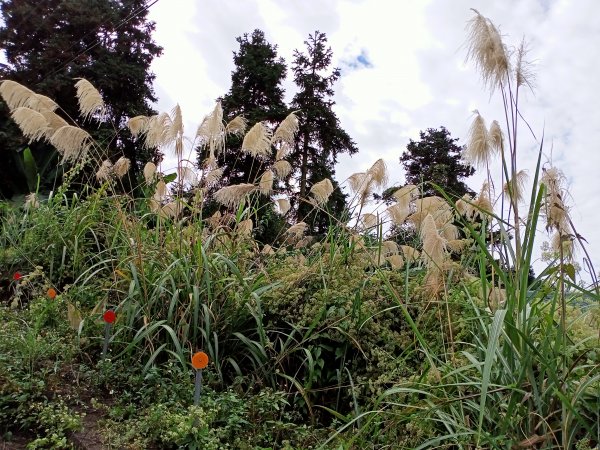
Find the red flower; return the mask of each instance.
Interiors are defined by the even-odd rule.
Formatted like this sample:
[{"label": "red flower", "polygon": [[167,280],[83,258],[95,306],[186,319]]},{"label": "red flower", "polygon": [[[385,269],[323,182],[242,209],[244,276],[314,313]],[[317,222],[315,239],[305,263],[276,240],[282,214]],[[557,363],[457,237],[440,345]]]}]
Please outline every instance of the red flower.
[{"label": "red flower", "polygon": [[47,294],[50,299],[55,299],[55,298],[57,294],[56,290],[54,288],[50,288],[47,290]]},{"label": "red flower", "polygon": [[114,311],[112,310],[108,310],[104,313],[103,317],[104,321],[109,324],[113,324],[116,319],[116,315]]},{"label": "red flower", "polygon": [[15,272],[13,276],[13,280],[16,281],[20,280],[22,277],[22,276],[19,272]]}]

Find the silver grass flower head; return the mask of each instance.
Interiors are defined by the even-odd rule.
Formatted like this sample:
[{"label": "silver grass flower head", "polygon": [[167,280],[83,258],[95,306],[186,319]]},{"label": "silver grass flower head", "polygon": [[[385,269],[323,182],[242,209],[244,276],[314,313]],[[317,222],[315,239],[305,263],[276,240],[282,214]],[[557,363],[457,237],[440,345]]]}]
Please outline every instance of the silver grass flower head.
[{"label": "silver grass flower head", "polygon": [[462,215],[470,219],[472,218],[474,211],[474,207],[470,204],[475,200],[468,194],[464,194],[462,198],[456,201],[455,205],[458,212]]},{"label": "silver grass flower head", "polygon": [[[459,235],[459,231],[457,227],[451,223],[446,222],[444,223],[443,223],[440,229],[440,235],[447,241],[454,241],[458,240]],[[436,223],[437,227],[438,226],[440,225]]]},{"label": "silver grass flower head", "polygon": [[386,255],[391,255],[400,253],[399,252],[399,247],[397,243],[393,241],[388,240],[381,242],[381,252]]},{"label": "silver grass flower head", "polygon": [[161,201],[166,198],[167,194],[167,186],[165,182],[162,179],[157,182],[155,189],[154,197],[159,201]]},{"label": "silver grass flower head", "polygon": [[493,156],[494,156],[495,150],[490,144],[490,137],[484,119],[476,109],[475,115],[468,132],[466,149],[463,153],[463,159],[471,165],[478,168],[485,168],[490,163]]},{"label": "silver grass flower head", "polygon": [[380,188],[384,187],[387,183],[387,168],[384,160],[379,158],[371,167],[367,172],[371,176],[371,181],[375,187]]},{"label": "silver grass flower head", "polygon": [[420,234],[422,242],[422,247],[421,258],[429,268],[441,268],[446,258],[446,241],[443,237],[439,235],[435,222],[432,215],[428,214],[424,219]]},{"label": "silver grass flower head", "polygon": [[389,263],[392,269],[399,269],[403,268],[404,264],[404,260],[402,256],[399,254],[392,254],[394,255],[387,256],[386,259]]},{"label": "silver grass flower head", "polygon": [[85,120],[87,120],[96,113],[101,120],[105,112],[105,105],[101,95],[97,89],[87,80],[83,78],[78,78],[78,80],[75,84],[77,91],[77,97],[79,105],[80,116]]},{"label": "silver grass flower head", "polygon": [[131,166],[131,161],[127,158],[123,156],[118,159],[114,165],[114,171],[115,175],[119,178],[123,178],[128,172]]},{"label": "silver grass flower head", "polygon": [[420,252],[416,249],[414,247],[405,245],[401,245],[400,247],[405,258],[406,259],[410,261],[416,261],[420,256]]},{"label": "silver grass flower head", "polygon": [[245,133],[247,126],[247,121],[242,115],[237,116],[228,123],[225,128],[225,133],[234,135],[241,136]]},{"label": "silver grass flower head", "polygon": [[251,236],[253,228],[253,223],[252,219],[247,219],[242,221],[237,224],[237,229],[238,233],[242,236],[247,237]]},{"label": "silver grass flower head", "polygon": [[266,255],[274,255],[275,253],[271,245],[267,244],[266,244],[261,251],[261,254]]},{"label": "silver grass flower head", "polygon": [[146,184],[150,184],[154,181],[157,169],[157,166],[152,162],[147,162],[144,167],[143,172],[144,178],[146,182]]},{"label": "silver grass flower head", "polygon": [[171,125],[169,131],[169,139],[173,141],[184,134],[184,128],[181,108],[179,104],[176,105],[171,112]]},{"label": "silver grass flower head", "polygon": [[38,197],[36,193],[29,193],[25,198],[25,202],[24,206],[27,211],[31,210],[32,209],[38,208],[40,204],[39,201]]},{"label": "silver grass flower head", "polygon": [[474,208],[473,213],[477,216],[482,217],[486,215],[491,215],[493,212],[493,206],[490,197],[490,186],[488,182],[484,182],[480,191],[477,197],[472,204]]},{"label": "silver grass flower head", "polygon": [[326,203],[333,192],[334,188],[332,183],[330,179],[326,178],[321,181],[315,184],[311,187],[310,192],[317,205],[322,205]]},{"label": "silver grass flower head", "polygon": [[287,143],[289,146],[293,146],[296,134],[298,130],[299,126],[299,122],[297,117],[293,111],[285,118],[277,128],[274,133],[272,139],[272,143],[275,144],[279,142],[283,143]]},{"label": "silver grass flower head", "polygon": [[97,180],[102,181],[107,181],[112,178],[113,174],[113,165],[109,159],[103,161],[95,175]]},{"label": "silver grass flower head", "polygon": [[292,171],[292,167],[290,163],[286,160],[281,159],[277,161],[273,164],[272,169],[276,177],[281,180],[285,179]]},{"label": "silver grass flower head", "polygon": [[16,122],[25,137],[27,137],[32,142],[44,138],[48,129],[48,122],[44,115],[30,108],[24,107],[19,107],[12,110],[11,115],[12,119]]},{"label": "silver grass flower head", "polygon": [[278,144],[278,148],[276,152],[276,161],[282,160],[284,158],[290,153],[292,149],[292,145],[287,143],[288,142],[282,142]]},{"label": "silver grass flower head", "polygon": [[307,228],[307,224],[306,223],[301,221],[293,225],[286,230],[286,234],[287,234],[294,237],[299,238],[303,235]]},{"label": "silver grass flower head", "polygon": [[197,174],[191,166],[187,165],[178,168],[179,177],[182,182],[186,182],[193,186],[194,186],[199,182]]},{"label": "silver grass flower head", "polygon": [[533,71],[531,62],[526,59],[528,51],[527,44],[524,38],[523,38],[520,45],[517,50],[516,57],[516,61],[514,73],[517,86],[526,86],[533,90],[535,82],[535,74]]},{"label": "silver grass flower head", "polygon": [[216,211],[212,216],[205,220],[208,224],[213,230],[217,228],[221,223],[222,215],[220,211]]},{"label": "silver grass flower head", "polygon": [[196,132],[196,137],[200,139],[201,145],[209,148],[211,154],[217,155],[224,149],[226,129],[223,120],[223,110],[220,102],[217,102],[212,112],[203,119]]},{"label": "silver grass flower head", "polygon": [[419,192],[417,186],[409,184],[395,191],[392,195],[395,200],[398,207],[398,211],[406,211],[406,215],[408,216],[410,202],[417,196]]},{"label": "silver grass flower head", "polygon": [[398,203],[392,205],[385,210],[387,214],[391,220],[395,225],[399,225],[403,224],[409,215],[409,210],[408,205],[403,205]]},{"label": "silver grass flower head", "polygon": [[518,202],[522,202],[524,199],[524,194],[525,188],[528,178],[527,172],[524,170],[520,170],[516,175],[514,179],[512,179],[505,183],[503,190],[509,197]]},{"label": "silver grass flower head", "polygon": [[542,169],[542,174],[541,181],[546,187],[546,192],[543,213],[546,219],[546,226],[547,230],[554,230],[564,234],[570,234],[569,215],[569,209],[565,203],[565,199],[568,194],[567,190],[563,187],[565,180],[563,173],[555,167],[551,167]]},{"label": "silver grass flower head", "polygon": [[551,246],[552,250],[556,252],[560,257],[561,248],[562,246],[562,257],[567,261],[573,261],[574,255],[574,238],[569,234],[564,234],[561,232],[555,232],[552,237]]},{"label": "silver grass flower head", "polygon": [[4,80],[0,85],[0,94],[8,106],[12,110],[21,107],[28,107],[31,98],[35,96],[35,92],[16,82],[11,80]]},{"label": "silver grass flower head", "polygon": [[491,92],[500,87],[506,82],[510,71],[510,63],[508,51],[502,40],[500,33],[491,21],[483,16],[477,10],[472,9],[475,15],[468,23],[467,27],[468,31],[468,43],[467,60],[472,60],[480,74],[485,86],[489,88]]},{"label": "silver grass flower head", "polygon": [[27,106],[30,108],[35,110],[39,112],[47,111],[51,111],[51,112],[55,111],[58,107],[58,105],[55,101],[48,97],[40,94],[35,94],[28,99]]},{"label": "silver grass flower head", "polygon": [[45,138],[49,141],[53,133],[60,128],[64,126],[68,126],[68,123],[61,117],[52,111],[48,110],[39,112],[46,118],[48,125],[46,131]]},{"label": "silver grass flower head", "polygon": [[504,150],[504,135],[502,130],[497,120],[493,120],[491,124],[488,132],[489,144],[493,151],[502,153]]},{"label": "silver grass flower head", "polygon": [[271,170],[266,170],[262,175],[259,181],[259,191],[264,195],[270,195],[273,190],[274,175]]},{"label": "silver grass flower head", "polygon": [[78,127],[66,125],[57,129],[50,138],[50,142],[59,152],[62,156],[62,162],[70,162],[85,157],[92,144],[92,138],[88,133]]},{"label": "silver grass flower head", "polygon": [[378,219],[377,215],[371,213],[367,213],[362,215],[361,220],[362,226],[366,229],[372,228],[376,226],[378,223]]},{"label": "silver grass flower head", "polygon": [[160,210],[160,213],[161,217],[166,218],[173,218],[178,217],[181,211],[181,205],[176,201],[171,201],[163,206]]},{"label": "silver grass flower head", "polygon": [[459,253],[463,251],[470,243],[471,242],[467,239],[451,239],[453,240],[448,240],[446,245],[448,249],[455,253]]},{"label": "silver grass flower head", "polygon": [[252,192],[256,190],[256,186],[248,183],[240,184],[223,187],[216,192],[214,197],[217,202],[226,207],[234,209],[238,207],[241,202]]},{"label": "silver grass flower head", "polygon": [[148,131],[149,121],[150,123],[150,117],[142,115],[138,115],[128,120],[127,125],[133,137],[137,137],[142,134]]},{"label": "silver grass flower head", "polygon": [[270,139],[271,135],[270,130],[261,122],[257,122],[248,132],[245,136],[242,145],[242,152],[250,155],[256,158],[268,158],[271,154],[271,144]]},{"label": "silver grass flower head", "polygon": [[363,236],[362,236],[358,234],[352,234],[349,240],[351,248],[352,247],[356,250],[362,250],[366,248],[365,242]]},{"label": "silver grass flower head", "polygon": [[170,115],[164,112],[148,118],[148,122],[146,126],[145,138],[144,143],[145,147],[149,149],[161,147],[169,143],[169,133],[172,121]]},{"label": "silver grass flower head", "polygon": [[224,168],[220,168],[216,167],[218,168],[214,168],[207,173],[204,180],[204,185],[207,187],[212,187],[218,183],[222,177],[224,172]]},{"label": "silver grass flower head", "polygon": [[275,200],[278,210],[281,215],[285,215],[290,210],[291,206],[290,202],[288,198],[279,198]]},{"label": "silver grass flower head", "polygon": [[151,211],[155,213],[160,209],[160,202],[155,199],[157,198],[151,198],[148,200],[148,204]]}]

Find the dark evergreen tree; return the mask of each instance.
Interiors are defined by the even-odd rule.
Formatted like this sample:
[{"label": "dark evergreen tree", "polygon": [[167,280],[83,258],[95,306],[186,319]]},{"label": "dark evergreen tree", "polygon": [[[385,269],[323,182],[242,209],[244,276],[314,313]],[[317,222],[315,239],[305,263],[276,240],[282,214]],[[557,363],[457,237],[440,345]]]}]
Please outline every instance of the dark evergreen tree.
[{"label": "dark evergreen tree", "polygon": [[[235,68],[231,74],[231,87],[228,93],[220,99],[223,110],[223,118],[227,123],[238,116],[243,116],[248,124],[248,129],[260,121],[273,131],[280,122],[285,119],[289,111],[284,101],[284,92],[282,85],[286,75],[286,66],[284,60],[277,55],[277,46],[268,42],[263,31],[256,29],[250,35],[246,34],[236,39],[239,44],[239,50],[233,53]],[[259,159],[241,151],[243,136],[228,135],[224,150],[218,157],[218,164],[223,170],[223,175],[217,185],[212,188],[213,193],[221,186],[257,182],[274,158]],[[251,201],[256,210],[254,218],[254,236],[256,240],[265,244],[274,242],[285,224],[285,220],[275,212],[271,199],[263,195],[254,194]],[[218,208],[217,204],[209,201],[205,206],[207,214]],[[200,149],[199,161],[202,165],[207,155],[208,149]]]},{"label": "dark evergreen tree", "polygon": [[461,198],[466,192],[474,196],[474,192],[462,181],[475,173],[474,168],[461,162],[461,156],[462,148],[456,144],[457,138],[452,138],[449,131],[443,126],[439,129],[429,128],[424,132],[420,131],[420,139],[417,143],[411,139],[405,152],[401,155],[400,160],[406,172],[406,183],[418,185],[423,182],[423,196],[439,195],[439,192],[435,189],[434,184],[443,189],[446,194],[453,198]]},{"label": "dark evergreen tree", "polygon": [[[79,118],[75,86],[76,78],[86,78],[101,92],[107,106],[107,125],[92,124],[85,127],[116,157],[124,155],[132,161],[133,179],[140,165],[146,162],[152,155],[134,144],[124,126],[128,117],[152,114],[151,102],[157,101],[152,86],[154,75],[149,71],[152,60],[163,51],[150,37],[155,25],[147,19],[149,3],[143,0],[4,0],[0,7],[4,24],[0,28],[0,47],[4,50],[7,64],[0,67],[0,78],[14,80],[39,93],[54,99],[64,109],[58,113],[66,117]],[[8,153],[21,150],[28,145],[8,116],[6,105],[0,105],[0,152],[3,162],[0,166],[0,195],[9,196],[23,189],[23,185],[14,175],[14,160]],[[55,150],[43,143],[34,143],[30,147],[39,167]],[[116,139],[114,125],[119,129]]]},{"label": "dark evergreen tree", "polygon": [[[306,53],[295,49],[293,65],[294,80],[299,89],[292,102],[292,109],[299,111],[300,125],[295,148],[290,158],[298,181],[299,195],[300,199],[307,199],[310,187],[324,178],[331,178],[335,190],[327,205],[330,214],[339,218],[345,206],[345,195],[341,192],[334,179],[335,173],[334,166],[340,153],[355,154],[358,150],[356,145],[347,132],[342,129],[333,108],[335,103],[332,99],[334,92],[333,86],[340,76],[339,68],[330,69],[333,52],[327,45],[326,34],[317,31],[305,41]],[[328,215],[313,209],[313,205],[301,200],[298,206],[298,218],[307,222],[312,228],[312,232],[320,233],[325,232],[330,221]]]},{"label": "dark evergreen tree", "polygon": [[[229,121],[239,115],[244,116],[250,127],[259,122],[263,121],[273,128],[286,117],[288,110],[284,101],[284,91],[282,86],[286,73],[286,66],[283,58],[277,57],[277,46],[267,42],[263,31],[257,29],[250,35],[246,34],[236,39],[239,44],[239,50],[234,53],[235,68],[231,75],[231,87],[229,91],[221,100],[225,120]],[[221,181],[225,184],[233,184],[255,182],[264,169],[263,162],[241,152],[242,137],[229,136],[219,165],[225,170]]]}]

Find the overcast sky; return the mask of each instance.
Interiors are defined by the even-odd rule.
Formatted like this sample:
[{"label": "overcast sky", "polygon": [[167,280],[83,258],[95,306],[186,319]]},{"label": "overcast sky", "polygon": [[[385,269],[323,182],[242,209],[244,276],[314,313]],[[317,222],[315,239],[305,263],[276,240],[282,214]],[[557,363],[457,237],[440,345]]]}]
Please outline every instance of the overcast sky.
[{"label": "overcast sky", "polygon": [[[303,41],[316,30],[326,33],[334,54],[334,65],[342,69],[342,75],[335,88],[336,111],[342,126],[358,144],[359,153],[351,158],[341,157],[337,169],[337,180],[342,181],[352,173],[365,170],[378,158],[385,158],[392,183],[403,183],[404,177],[398,158],[410,139],[418,140],[420,130],[445,126],[463,145],[474,109],[478,109],[488,123],[495,119],[502,121],[503,115],[498,95],[491,96],[484,88],[472,63],[465,63],[465,27],[474,7],[498,26],[508,46],[517,46],[524,36],[529,43],[529,59],[535,63],[536,86],[521,98],[521,110],[538,139],[545,133],[544,163],[552,162],[565,172],[570,188],[573,219],[595,255],[600,251],[600,108],[600,62],[598,46],[600,42],[600,2],[596,0],[432,0],[428,1],[370,0],[304,0],[300,1],[248,0],[160,0],[151,10],[150,18],[156,22],[155,40],[164,47],[164,55],[153,63],[159,110],[170,111],[176,102],[180,104],[191,135],[201,118],[213,108],[215,99],[228,91],[233,67],[232,52],[238,49],[236,37],[258,28],[264,31],[269,42],[278,46],[278,52],[290,66],[294,49],[304,49]],[[519,151],[520,165],[533,175],[538,141],[521,125]],[[295,92],[291,72],[285,84],[286,98],[290,100]],[[478,174],[467,181],[475,191],[479,190],[484,174]],[[596,268],[600,265],[600,258],[594,255]],[[546,238],[541,234],[539,244]]]}]

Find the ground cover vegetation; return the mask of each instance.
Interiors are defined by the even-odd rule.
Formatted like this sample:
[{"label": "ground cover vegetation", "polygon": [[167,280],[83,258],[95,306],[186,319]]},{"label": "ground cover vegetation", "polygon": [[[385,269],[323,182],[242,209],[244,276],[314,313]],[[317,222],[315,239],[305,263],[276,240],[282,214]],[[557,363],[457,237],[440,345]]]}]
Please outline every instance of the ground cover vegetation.
[{"label": "ground cover vegetation", "polygon": [[[531,82],[523,44],[510,51],[492,22],[475,11],[469,24],[468,56],[492,95],[502,96],[506,117],[487,125],[476,113],[462,156],[467,164],[486,172],[488,180],[478,194],[445,190],[433,179],[405,185],[386,195],[388,174],[382,159],[340,184],[349,192],[342,215],[328,206],[337,186],[330,177],[332,165],[313,159],[317,148],[353,151],[346,134],[321,135],[317,114],[296,97],[295,108],[251,123],[242,115],[227,116],[219,102],[200,124],[191,140],[184,135],[182,110],[131,117],[125,125],[140,152],[170,153],[178,160],[175,174],[163,173],[156,161],[148,160],[135,177],[129,169],[133,162],[123,154],[118,158],[86,130],[84,118],[107,121],[102,93],[86,79],[75,80],[79,119],[51,120],[62,112],[59,105],[16,81],[3,80],[0,95],[25,138],[50,144],[63,162],[63,182],[44,199],[33,190],[23,204],[0,204],[0,432],[4,441],[29,448],[191,448],[292,449],[435,448],[486,449],[531,448],[591,449],[598,446],[600,433],[599,287],[585,244],[570,217],[564,178],[559,169],[542,160],[543,137],[528,193],[522,168],[517,167],[518,131],[525,127],[518,96]],[[294,71],[300,80],[320,86],[325,97],[338,74],[312,78],[309,68],[329,64],[322,34],[317,33],[308,39],[308,54],[298,53]],[[532,279],[530,267],[539,227],[554,234],[546,250],[548,266]],[[200,349],[209,356],[199,404],[195,405],[191,355]],[[266,208],[279,214],[281,226],[267,242],[257,238]],[[250,163],[254,176],[233,182],[231,151]],[[411,231],[411,243],[389,239],[391,224]],[[102,317],[109,309],[117,315],[107,334]],[[302,172],[301,158],[323,166],[319,170]],[[305,181],[304,192],[288,180],[293,172]],[[490,170],[492,159],[502,161],[500,174]],[[186,155],[198,150],[199,162],[193,165]],[[261,34],[239,39],[242,47]],[[575,254],[583,255],[583,266],[575,265]],[[592,283],[577,278],[585,270]],[[88,180],[75,191],[70,183]]]}]

